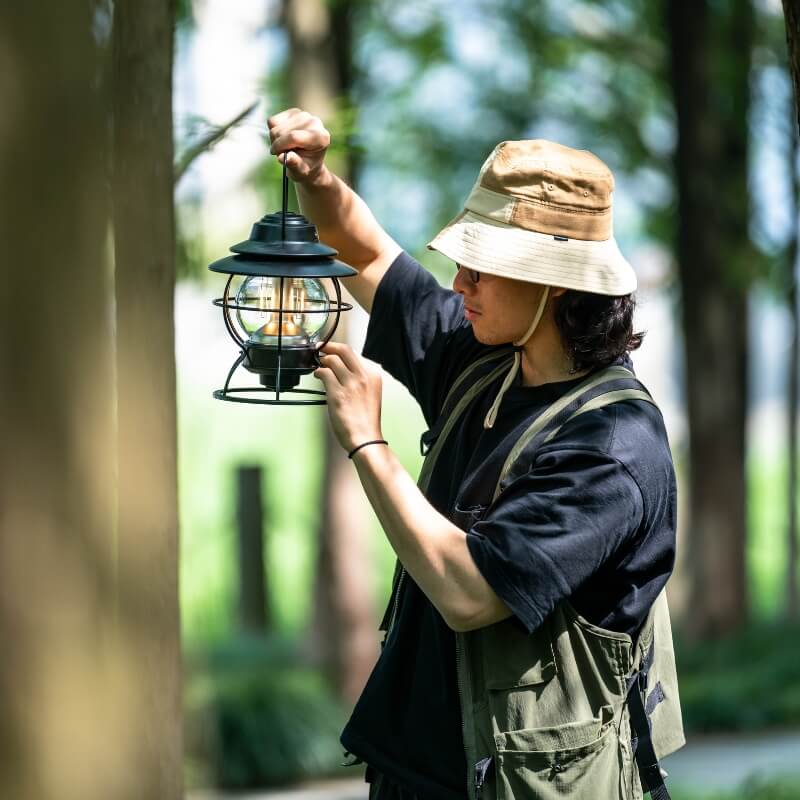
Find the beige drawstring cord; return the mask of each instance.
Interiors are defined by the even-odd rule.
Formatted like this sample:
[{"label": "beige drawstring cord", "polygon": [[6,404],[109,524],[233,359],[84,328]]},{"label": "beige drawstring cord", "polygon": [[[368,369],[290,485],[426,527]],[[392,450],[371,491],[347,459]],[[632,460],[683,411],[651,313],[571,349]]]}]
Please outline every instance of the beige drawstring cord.
[{"label": "beige drawstring cord", "polygon": [[517,349],[514,355],[514,359],[510,369],[504,380],[496,397],[484,420],[484,429],[491,429],[495,422],[504,395],[513,382],[521,365],[521,348],[530,338],[537,328],[543,314],[549,294],[549,286],[545,286],[540,302],[532,323],[525,335],[520,339],[513,343]]}]

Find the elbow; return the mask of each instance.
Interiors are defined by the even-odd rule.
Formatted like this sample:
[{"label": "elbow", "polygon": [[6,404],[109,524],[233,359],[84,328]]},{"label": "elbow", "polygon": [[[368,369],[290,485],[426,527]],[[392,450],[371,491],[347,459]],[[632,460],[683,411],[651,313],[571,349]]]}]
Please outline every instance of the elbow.
[{"label": "elbow", "polygon": [[445,622],[450,629],[457,633],[465,633],[485,626],[486,623],[482,620],[482,616],[479,609],[459,606],[440,611]]},{"label": "elbow", "polygon": [[456,607],[451,607],[445,612],[441,612],[445,622],[455,633],[464,633],[483,628],[501,621],[513,615],[511,611],[498,597],[494,596],[486,604],[470,603],[465,603]]}]

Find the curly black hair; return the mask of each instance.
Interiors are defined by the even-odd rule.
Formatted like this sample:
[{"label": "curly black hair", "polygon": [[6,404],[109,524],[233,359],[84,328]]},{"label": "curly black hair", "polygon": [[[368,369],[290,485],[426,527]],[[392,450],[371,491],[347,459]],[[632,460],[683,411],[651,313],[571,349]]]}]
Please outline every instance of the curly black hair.
[{"label": "curly black hair", "polygon": [[568,289],[558,300],[555,309],[555,321],[567,351],[573,362],[572,372],[591,370],[609,365],[622,355],[638,348],[644,337],[644,332],[633,333],[633,316],[636,303],[633,295],[607,296]]}]

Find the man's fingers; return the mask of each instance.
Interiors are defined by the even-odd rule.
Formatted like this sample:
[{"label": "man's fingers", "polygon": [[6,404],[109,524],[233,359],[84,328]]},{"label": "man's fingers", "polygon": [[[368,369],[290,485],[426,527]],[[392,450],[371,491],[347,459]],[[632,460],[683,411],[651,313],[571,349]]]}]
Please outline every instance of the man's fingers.
[{"label": "man's fingers", "polygon": [[288,151],[277,156],[278,162],[282,164],[286,158],[287,167],[294,178],[304,178],[310,173],[310,169],[305,163],[298,153],[294,151]]},{"label": "man's fingers", "polygon": [[276,138],[272,138],[271,149],[272,154],[278,154],[290,150],[306,150],[312,152],[324,149],[330,144],[330,136],[319,131],[315,131],[298,129],[292,129],[284,133],[279,134]]},{"label": "man's fingers", "polygon": [[342,343],[330,341],[322,348],[322,353],[335,355],[340,358],[349,371],[354,372],[359,372],[364,371],[364,364],[360,357],[347,345]]},{"label": "man's fingers", "polygon": [[326,393],[330,393],[332,387],[338,385],[338,381],[332,370],[326,367],[319,367],[313,372],[313,376],[321,381],[325,388]]},{"label": "man's fingers", "polygon": [[283,125],[293,118],[303,113],[301,109],[293,107],[268,117],[267,122],[268,128],[271,130],[276,127]]},{"label": "man's fingers", "polygon": [[321,356],[323,360],[324,368],[330,369],[339,382],[344,384],[351,372],[340,357],[335,354],[322,352]]}]

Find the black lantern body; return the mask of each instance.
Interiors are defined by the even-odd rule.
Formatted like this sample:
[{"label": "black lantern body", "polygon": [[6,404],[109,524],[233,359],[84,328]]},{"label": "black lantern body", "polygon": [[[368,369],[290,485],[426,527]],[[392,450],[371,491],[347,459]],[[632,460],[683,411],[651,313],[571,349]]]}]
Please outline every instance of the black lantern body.
[{"label": "black lantern body", "polygon": [[[221,400],[261,404],[325,404],[324,391],[297,388],[302,375],[310,373],[319,366],[318,351],[334,334],[342,311],[350,310],[352,306],[342,302],[339,278],[357,274],[354,269],[335,259],[337,251],[319,242],[316,227],[303,216],[286,211],[287,181],[284,167],[284,199],[282,211],[264,217],[253,225],[249,239],[229,248],[235,254],[208,265],[211,271],[229,274],[223,296],[213,302],[222,309],[226,328],[241,351],[230,370],[223,389],[214,391],[214,397]],[[239,366],[258,375],[261,387],[230,387],[231,377]],[[241,278],[234,293],[234,279]],[[259,394],[257,398],[244,396],[251,393]]]}]

